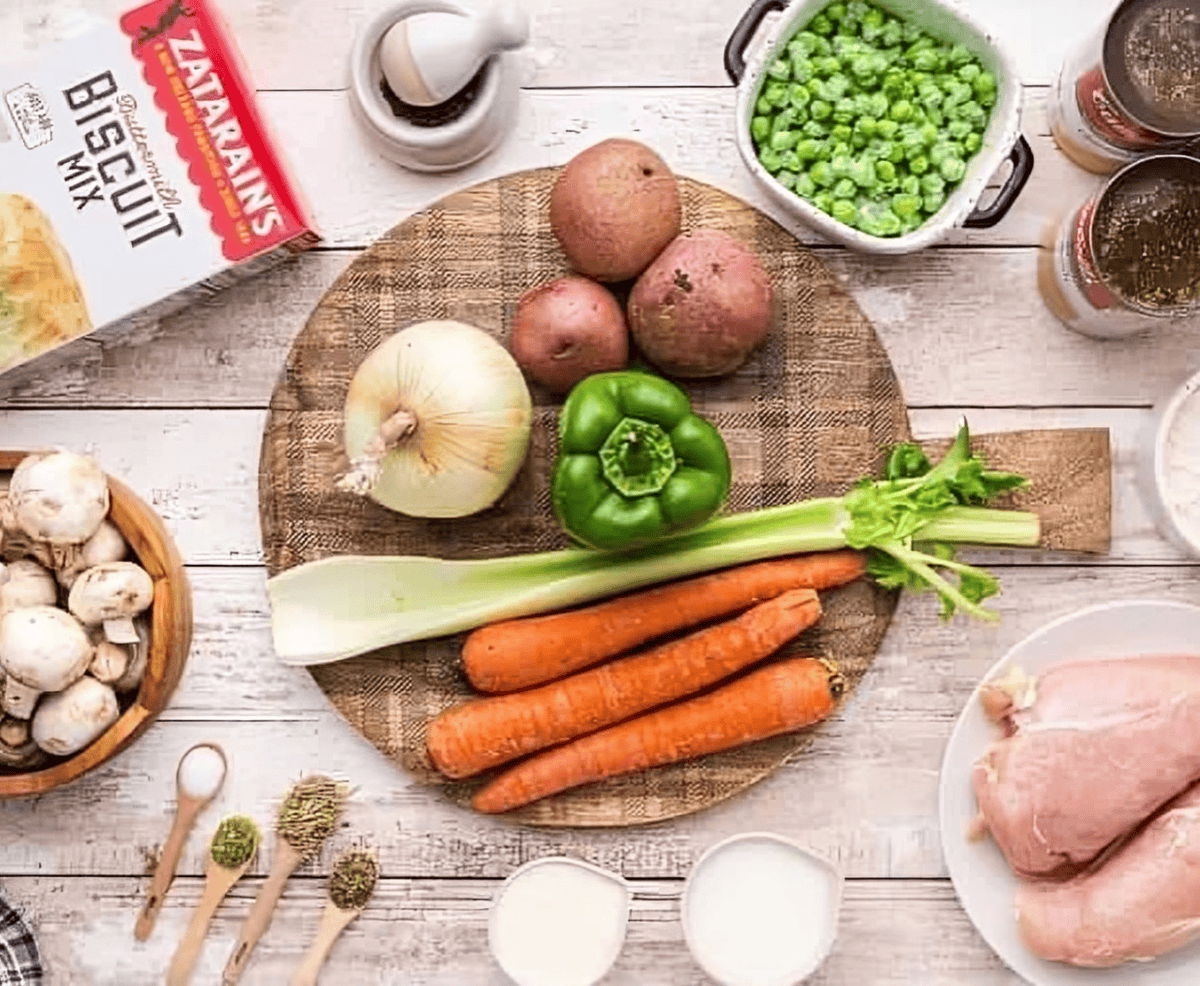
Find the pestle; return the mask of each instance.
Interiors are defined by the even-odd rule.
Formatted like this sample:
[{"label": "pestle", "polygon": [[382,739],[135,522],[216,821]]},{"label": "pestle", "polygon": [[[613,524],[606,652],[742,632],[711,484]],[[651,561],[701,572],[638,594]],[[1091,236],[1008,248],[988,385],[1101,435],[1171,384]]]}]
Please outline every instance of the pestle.
[{"label": "pestle", "polygon": [[433,106],[447,101],[467,85],[487,59],[502,51],[521,47],[529,37],[528,15],[511,0],[495,0],[479,7],[476,13],[462,15],[449,13],[420,13],[399,20],[385,35],[379,49],[380,66],[390,88],[404,102],[416,106]]}]

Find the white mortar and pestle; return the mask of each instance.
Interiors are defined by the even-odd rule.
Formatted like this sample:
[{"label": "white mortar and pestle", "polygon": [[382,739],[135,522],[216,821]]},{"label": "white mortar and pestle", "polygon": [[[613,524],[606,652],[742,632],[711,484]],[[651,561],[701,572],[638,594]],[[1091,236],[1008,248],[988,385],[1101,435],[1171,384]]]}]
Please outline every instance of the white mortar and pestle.
[{"label": "white mortar and pestle", "polygon": [[525,44],[529,35],[529,17],[511,0],[494,0],[477,4],[454,0],[400,0],[385,7],[366,24],[354,43],[351,58],[351,97],[357,116],[381,154],[412,170],[431,172],[454,170],[475,162],[494,148],[512,126],[518,105],[519,73],[514,50]]}]

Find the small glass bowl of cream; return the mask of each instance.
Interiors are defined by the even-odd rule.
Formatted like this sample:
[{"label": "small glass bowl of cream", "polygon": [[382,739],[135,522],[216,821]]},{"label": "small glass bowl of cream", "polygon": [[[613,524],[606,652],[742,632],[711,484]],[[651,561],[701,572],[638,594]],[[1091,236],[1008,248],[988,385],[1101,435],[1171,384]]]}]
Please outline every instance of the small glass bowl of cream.
[{"label": "small glass bowl of cream", "polygon": [[1161,533],[1175,545],[1193,555],[1200,556],[1200,373],[1196,373],[1156,407],[1149,435],[1143,440],[1141,477],[1148,506]]},{"label": "small glass bowl of cream", "polygon": [[569,856],[547,856],[527,863],[513,872],[500,888],[493,903],[488,928],[489,946],[500,967],[517,986],[593,986],[607,975],[624,945],[632,894],[623,877]]},{"label": "small glass bowl of cream", "polygon": [[685,883],[681,904],[684,937],[695,961],[711,979],[723,986],[795,986],[816,971],[828,955],[836,938],[843,877],[832,864],[793,841],[773,833],[753,832],[731,837],[711,847],[698,860]]}]

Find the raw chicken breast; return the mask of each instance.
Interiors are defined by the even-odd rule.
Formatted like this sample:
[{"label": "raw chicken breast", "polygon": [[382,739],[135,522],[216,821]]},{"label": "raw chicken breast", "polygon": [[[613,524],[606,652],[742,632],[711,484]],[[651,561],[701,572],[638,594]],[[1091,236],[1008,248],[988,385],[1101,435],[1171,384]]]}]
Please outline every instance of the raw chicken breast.
[{"label": "raw chicken breast", "polygon": [[1165,809],[1098,868],[1062,883],[1041,882],[1025,884],[1017,894],[1018,924],[1028,947],[1041,958],[1090,967],[1114,966],[1125,961],[1151,958],[1185,945],[1200,935],[1200,785],[1171,802]]},{"label": "raw chicken breast", "polygon": [[973,782],[982,821],[1014,870],[1021,875],[1067,874],[1087,864],[1112,842],[1128,833],[1166,802],[1200,780],[1200,656],[1169,656],[1074,662],[1054,668],[1035,680],[1017,674],[989,686],[983,697],[984,709],[1005,724],[1009,736],[993,744],[973,770]]}]

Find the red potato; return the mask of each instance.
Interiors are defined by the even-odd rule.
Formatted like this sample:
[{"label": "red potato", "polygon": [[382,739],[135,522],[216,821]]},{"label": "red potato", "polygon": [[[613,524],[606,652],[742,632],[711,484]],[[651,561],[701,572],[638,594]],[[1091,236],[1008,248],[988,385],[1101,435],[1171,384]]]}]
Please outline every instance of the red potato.
[{"label": "red potato", "polygon": [[681,230],[681,206],[676,179],[664,161],[650,149],[635,141],[616,138],[603,141],[575,156],[563,169],[552,189],[549,214],[552,229],[574,270],[603,282],[619,282],[640,274]]},{"label": "red potato", "polygon": [[602,286],[587,278],[570,275],[531,289],[519,298],[512,325],[510,343],[514,358],[530,378],[557,392],[565,392],[590,374],[623,369],[628,359],[628,334],[624,313],[613,295]]},{"label": "red potato", "polygon": [[774,289],[757,255],[739,239],[717,229],[699,229],[677,236],[639,278],[630,296],[628,307],[630,333],[647,358],[663,371],[681,377],[710,377],[734,371],[768,335],[774,318]]}]

